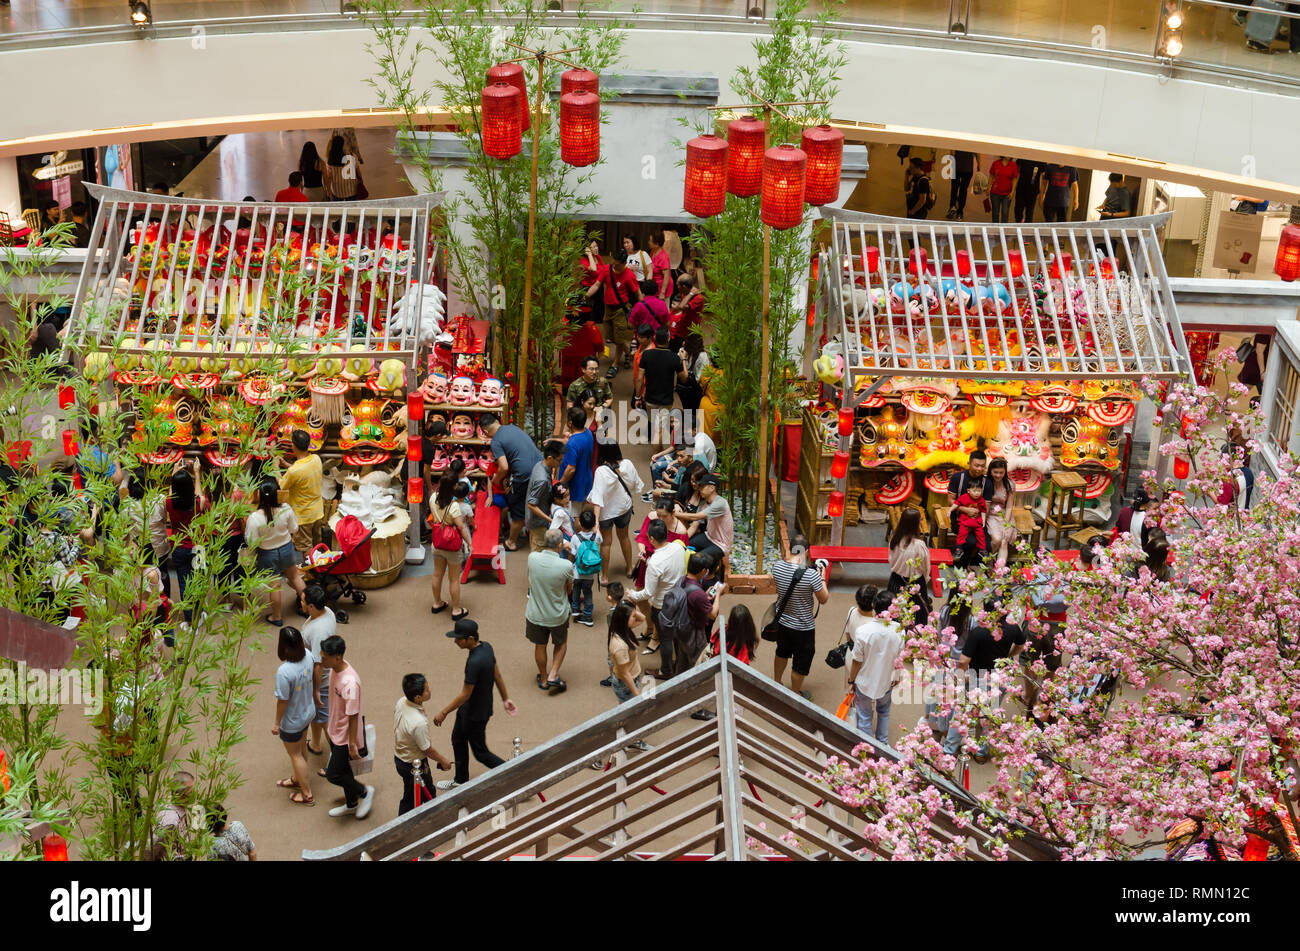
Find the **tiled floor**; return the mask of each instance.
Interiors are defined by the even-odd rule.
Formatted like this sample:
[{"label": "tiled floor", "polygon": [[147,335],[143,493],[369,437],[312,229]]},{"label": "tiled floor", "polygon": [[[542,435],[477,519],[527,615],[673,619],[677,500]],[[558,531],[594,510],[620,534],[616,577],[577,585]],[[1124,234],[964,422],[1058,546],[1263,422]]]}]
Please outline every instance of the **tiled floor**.
[{"label": "tiled floor", "polygon": [[[1152,55],[1160,0],[956,0],[951,4],[946,0],[848,0],[841,15],[847,21],[947,32],[951,6],[972,35],[1016,38]],[[1246,51],[1243,32],[1226,9],[1188,4],[1186,10],[1183,59],[1300,78],[1300,56],[1283,53],[1284,41],[1273,44],[1279,52],[1269,55]],[[11,5],[0,8],[0,34],[126,24],[128,16],[127,4],[119,0],[12,0]],[[155,23],[203,18],[339,13],[339,0],[166,0],[155,4]],[[764,0],[638,0],[637,5],[643,13],[696,13],[742,16],[747,8],[762,7]],[[631,0],[614,0],[614,9],[632,9]]]}]

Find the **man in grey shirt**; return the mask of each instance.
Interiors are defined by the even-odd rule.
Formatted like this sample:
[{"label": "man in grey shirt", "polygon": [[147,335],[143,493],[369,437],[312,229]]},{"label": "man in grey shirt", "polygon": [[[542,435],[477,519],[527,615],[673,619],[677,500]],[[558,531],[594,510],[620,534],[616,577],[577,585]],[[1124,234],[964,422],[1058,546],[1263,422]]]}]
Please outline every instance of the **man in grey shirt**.
[{"label": "man in grey shirt", "polygon": [[530,552],[542,551],[544,536],[551,522],[550,508],[552,500],[552,490],[564,452],[564,445],[558,440],[549,440],[543,447],[543,458],[533,468],[529,478],[526,501]]},{"label": "man in grey shirt", "polygon": [[526,501],[531,472],[542,457],[534,442],[522,429],[512,424],[502,425],[494,413],[484,413],[478,419],[490,442],[490,451],[496,463],[497,470],[493,478],[493,492],[504,492],[505,479],[511,479],[508,495],[509,536],[504,546],[508,552],[517,550],[519,535],[525,525]]},{"label": "man in grey shirt", "polygon": [[[528,555],[528,597],[525,615],[527,639],[534,645],[538,687],[555,695],[568,688],[558,674],[567,650],[567,637],[571,611],[570,597],[575,576],[574,564],[560,554],[564,536],[557,530],[547,530],[544,536],[544,549]],[[554,653],[548,666],[548,643],[554,644]]]}]

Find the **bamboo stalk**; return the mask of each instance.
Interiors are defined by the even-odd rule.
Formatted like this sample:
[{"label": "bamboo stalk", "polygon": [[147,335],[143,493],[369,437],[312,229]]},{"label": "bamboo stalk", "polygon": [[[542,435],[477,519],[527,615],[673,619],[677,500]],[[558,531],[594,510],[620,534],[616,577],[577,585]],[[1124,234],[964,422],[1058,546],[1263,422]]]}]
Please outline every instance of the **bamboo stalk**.
[{"label": "bamboo stalk", "polygon": [[526,250],[525,278],[520,353],[519,425],[525,421],[528,398],[528,366],[529,328],[531,309],[532,275],[535,235],[536,201],[538,173],[540,126],[544,93],[545,53],[536,54],[538,73],[536,107],[533,125],[532,159],[528,226]]},{"label": "bamboo stalk", "polygon": [[755,529],[756,553],[755,574],[763,573],[763,561],[767,492],[767,442],[768,424],[769,356],[770,264],[771,226],[763,224],[763,289],[761,323],[760,374],[758,458],[758,496]]}]

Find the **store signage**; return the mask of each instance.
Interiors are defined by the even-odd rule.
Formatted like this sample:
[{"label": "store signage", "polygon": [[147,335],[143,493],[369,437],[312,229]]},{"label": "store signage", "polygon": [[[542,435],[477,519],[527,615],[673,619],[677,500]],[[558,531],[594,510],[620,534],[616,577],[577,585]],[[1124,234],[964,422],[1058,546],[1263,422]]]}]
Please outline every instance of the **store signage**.
[{"label": "store signage", "polygon": [[46,181],[81,172],[84,168],[84,162],[80,160],[75,160],[55,165],[43,166],[32,173],[36,179]]},{"label": "store signage", "polygon": [[1234,272],[1252,274],[1256,272],[1263,227],[1263,216],[1258,214],[1243,214],[1225,210],[1220,213],[1217,233],[1214,246],[1213,267]]}]

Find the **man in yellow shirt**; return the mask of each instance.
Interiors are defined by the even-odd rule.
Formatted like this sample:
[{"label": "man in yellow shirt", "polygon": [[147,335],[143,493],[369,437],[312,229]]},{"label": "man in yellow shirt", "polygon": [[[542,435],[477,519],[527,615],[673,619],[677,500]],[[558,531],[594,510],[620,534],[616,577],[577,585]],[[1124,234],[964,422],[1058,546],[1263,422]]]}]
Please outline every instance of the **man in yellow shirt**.
[{"label": "man in yellow shirt", "polygon": [[282,475],[280,485],[285,500],[292,507],[298,522],[298,529],[293,533],[292,540],[295,549],[304,556],[317,544],[321,542],[324,522],[324,514],[321,492],[323,472],[320,458],[310,452],[310,436],[305,430],[294,430],[291,436],[294,461]]}]

